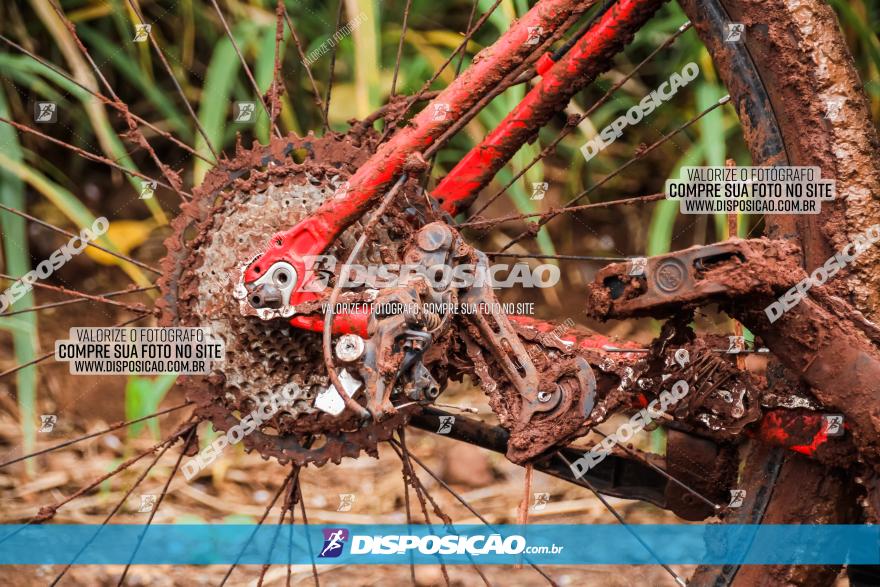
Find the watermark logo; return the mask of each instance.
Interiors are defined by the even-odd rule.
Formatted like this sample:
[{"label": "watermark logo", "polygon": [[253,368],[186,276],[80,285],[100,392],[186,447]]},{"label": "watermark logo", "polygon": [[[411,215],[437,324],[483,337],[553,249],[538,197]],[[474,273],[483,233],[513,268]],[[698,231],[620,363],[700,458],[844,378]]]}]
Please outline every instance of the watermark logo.
[{"label": "watermark logo", "polygon": [[349,530],[345,528],[322,528],[324,539],[322,549],[318,556],[320,558],[337,558],[342,554],[344,545],[349,540]]},{"label": "watermark logo", "polygon": [[300,388],[294,383],[290,383],[277,392],[271,393],[266,400],[261,400],[258,396],[253,398],[257,407],[237,424],[231,427],[226,433],[219,436],[209,445],[204,448],[194,457],[183,463],[182,470],[185,478],[188,482],[199,472],[211,464],[228,446],[237,444],[246,436],[252,433],[266,421],[273,417],[279,410],[292,404],[300,395]]},{"label": "watermark logo", "polygon": [[644,257],[637,257],[630,260],[628,266],[628,276],[641,276],[645,275],[646,267],[648,259]]},{"label": "watermark logo", "polygon": [[146,42],[151,32],[151,24],[135,24],[135,35],[132,42],[141,43]]},{"label": "watermark logo", "polygon": [[743,489],[730,489],[730,499],[727,507],[734,508],[738,508],[742,506],[745,500],[747,495],[747,491]]},{"label": "watermark logo", "polygon": [[549,188],[549,182],[533,182],[532,185],[532,191],[531,200],[543,200]]},{"label": "watermark logo", "polygon": [[844,416],[841,414],[825,414],[823,417],[825,434],[829,437],[841,437],[844,433]]},{"label": "watermark logo", "polygon": [[315,49],[310,52],[301,62],[307,67],[318,59],[329,52],[333,47],[337,46],[340,41],[350,35],[362,25],[367,19],[366,14],[362,12],[335,32],[331,37],[323,42]]},{"label": "watermark logo", "polygon": [[[559,267],[551,264],[539,264],[532,267],[527,263],[494,263],[487,266],[469,263],[461,263],[454,265],[438,264],[428,267],[418,264],[395,264],[368,265],[350,264],[345,275],[339,277],[339,287],[346,289],[365,287],[376,289],[394,288],[407,284],[416,277],[423,279],[435,290],[442,291],[450,287],[463,288],[490,286],[494,288],[508,288],[518,286],[525,288],[550,288],[558,285],[561,275]],[[327,255],[304,256],[303,260],[306,270],[306,275],[300,290],[319,293],[329,288],[329,282],[339,264],[335,257]]]},{"label": "watermark logo", "polygon": [[607,436],[598,444],[594,446],[582,457],[571,463],[570,467],[575,476],[579,478],[603,461],[610,454],[615,445],[627,443],[634,436],[658,418],[664,416],[667,410],[687,395],[689,391],[689,384],[683,380],[678,380],[672,386],[671,391],[663,390],[658,398],[650,402],[647,407],[640,410],[627,421],[620,425],[614,433]]},{"label": "watermark logo", "polygon": [[33,269],[16,281],[0,295],[0,313],[4,312],[12,305],[28,293],[32,288],[37,279],[44,280],[48,278],[70,260],[74,256],[82,252],[89,242],[106,233],[109,229],[110,224],[106,217],[99,217],[93,223],[91,227],[82,229],[79,235],[73,237],[63,246],[51,254],[49,258],[41,262]]},{"label": "watermark logo", "polygon": [[839,120],[841,116],[843,105],[842,101],[835,101],[833,102],[828,102],[826,105],[826,112],[824,116],[825,120],[835,121]]},{"label": "watermark logo", "polygon": [[686,166],[681,168],[680,177],[668,179],[665,184],[666,199],[680,202],[679,211],[683,214],[728,213],[771,214],[819,214],[822,201],[836,199],[836,180],[822,177],[821,168],[814,166]]},{"label": "watermark logo", "polygon": [[536,492],[533,494],[534,502],[532,508],[533,511],[541,511],[545,510],[550,500],[550,494],[546,492]]},{"label": "watermark logo", "polygon": [[138,513],[149,513],[153,511],[157,503],[157,496],[154,494],[143,494],[139,496],[141,500],[137,510]]},{"label": "watermark logo", "polygon": [[626,127],[638,124],[665,102],[671,100],[680,89],[696,79],[700,72],[699,66],[695,62],[690,62],[679,72],[673,73],[670,78],[632,107],[606,127],[595,137],[581,147],[581,151],[586,160],[590,160],[618,139],[623,133]]},{"label": "watermark logo", "polygon": [[764,309],[770,323],[774,323],[786,312],[795,307],[807,294],[811,288],[823,285],[843,268],[865,252],[880,239],[880,224],[875,224],[867,229],[864,233],[856,235],[853,240],[833,256],[826,260],[824,264],[816,268],[813,272],[790,289]]},{"label": "watermark logo", "polygon": [[443,103],[436,103],[431,106],[433,106],[432,117],[432,121],[437,122],[446,120],[450,111],[450,107],[449,104]]},{"label": "watermark logo", "polygon": [[146,181],[148,180],[142,180],[141,185],[139,199],[145,200],[153,198],[158,185],[158,182],[155,180]]},{"label": "watermark logo", "polygon": [[527,45],[533,46],[538,45],[541,41],[543,33],[543,28],[540,26],[528,26],[528,37],[525,43]]},{"label": "watermark logo", "polygon": [[728,43],[739,43],[744,40],[745,32],[745,25],[742,23],[725,23],[725,30],[724,41]]},{"label": "watermark logo", "polygon": [[48,433],[52,432],[57,422],[57,415],[47,414],[45,415],[40,415],[40,426],[38,432],[43,433]]},{"label": "watermark logo", "polygon": [[455,416],[439,416],[439,425],[437,431],[438,434],[449,434],[452,430],[455,420]]},{"label": "watermark logo", "polygon": [[57,104],[53,102],[36,102],[34,112],[34,121],[37,123],[53,123],[57,122]]},{"label": "watermark logo", "polygon": [[[542,333],[538,336],[537,340],[540,344],[531,346],[527,352],[528,360],[534,360],[542,351],[544,347],[554,344],[561,344],[565,347],[570,347],[574,345],[573,341],[568,341],[561,338],[561,335],[575,326],[575,322],[571,318],[567,318],[564,322],[555,326],[553,330],[549,332]],[[512,360],[516,368],[525,368],[515,356]]]},{"label": "watermark logo", "polygon": [[346,494],[338,494],[339,500],[339,504],[337,508],[337,512],[348,512],[352,511],[356,497],[355,494],[344,493]]},{"label": "watermark logo", "polygon": [[255,118],[256,108],[255,102],[249,101],[245,102],[235,102],[234,107],[234,122],[239,123],[249,123],[253,122]]},{"label": "watermark logo", "polygon": [[336,198],[346,198],[350,189],[350,181],[344,181],[336,185],[334,191],[333,196]]},{"label": "watermark logo", "polygon": [[550,545],[540,546],[527,546],[525,537],[518,535],[511,535],[504,537],[500,534],[463,536],[458,534],[436,535],[430,534],[425,536],[407,535],[352,535],[350,553],[354,555],[364,554],[381,555],[400,555],[412,550],[424,555],[464,554],[474,556],[493,554],[497,555],[536,554],[559,554],[565,546]]},{"label": "watermark logo", "polygon": [[739,354],[745,350],[746,346],[745,337],[741,335],[736,336],[732,335],[728,337],[729,346],[726,353],[731,354]]}]

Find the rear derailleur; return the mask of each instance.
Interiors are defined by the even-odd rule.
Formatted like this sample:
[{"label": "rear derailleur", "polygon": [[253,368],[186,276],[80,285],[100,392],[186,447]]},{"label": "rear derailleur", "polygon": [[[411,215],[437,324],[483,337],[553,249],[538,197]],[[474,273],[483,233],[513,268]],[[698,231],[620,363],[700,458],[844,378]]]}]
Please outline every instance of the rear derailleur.
[{"label": "rear derailleur", "polygon": [[[349,333],[337,339],[336,358],[346,364],[342,379],[351,382],[345,393],[355,394],[363,383],[367,410],[376,422],[395,414],[401,405],[416,403],[428,405],[438,397],[441,386],[432,373],[445,377],[449,348],[463,337],[469,355],[477,354],[480,364],[490,364],[501,373],[501,385],[489,376],[480,379],[493,407],[501,410],[499,417],[511,432],[508,457],[517,462],[525,461],[579,431],[592,410],[596,392],[596,380],[588,361],[570,352],[543,372],[538,369],[493,292],[487,257],[464,242],[457,232],[444,223],[436,221],[421,228],[403,257],[408,271],[402,271],[395,287],[382,290],[373,300],[365,338]],[[454,278],[434,279],[439,271]],[[356,372],[358,381],[348,375],[348,371]]]}]

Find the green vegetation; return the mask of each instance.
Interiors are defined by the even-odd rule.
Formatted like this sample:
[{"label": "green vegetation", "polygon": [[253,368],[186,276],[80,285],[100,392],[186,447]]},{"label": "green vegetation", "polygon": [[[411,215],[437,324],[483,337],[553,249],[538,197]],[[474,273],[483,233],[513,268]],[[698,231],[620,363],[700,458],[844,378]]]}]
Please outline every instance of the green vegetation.
[{"label": "green vegetation", "polygon": [[[559,145],[556,155],[535,166],[509,190],[501,208],[527,213],[562,203],[616,169],[643,144],[649,144],[696,115],[724,94],[708,55],[693,30],[688,32],[658,58],[648,64],[607,103]],[[258,107],[254,127],[231,124],[232,102],[258,100],[211,3],[188,0],[173,2],[139,0],[155,38],[211,143],[219,150],[231,151],[238,133],[266,142],[270,131],[266,114]],[[112,89],[134,112],[191,145],[209,161],[214,157],[150,44],[131,42],[138,19],[125,0],[63,0],[59,1]],[[37,138],[0,124],[0,202],[22,210],[42,200],[58,210],[71,229],[89,224],[96,215],[105,214],[112,220],[150,220],[149,227],[163,227],[172,211],[161,206],[162,199],[139,200],[119,211],[101,202],[84,203],[83,179],[93,170],[108,178],[113,189],[139,189],[141,180],[91,165]],[[0,47],[0,116],[29,122],[35,99],[57,102],[61,121],[50,134],[113,160],[126,169],[156,171],[150,156],[117,136],[128,129],[116,112],[67,79],[7,46]],[[557,222],[540,233],[536,246],[543,252],[620,255],[652,254],[726,237],[726,222],[679,218],[674,204],[663,202],[620,211],[603,211]],[[345,131],[348,119],[365,116],[388,99],[402,27],[403,0],[344,0],[342,23],[364,14],[364,24],[338,42],[330,121],[332,129]],[[733,108],[725,105],[596,194],[592,201],[661,191],[663,181],[684,165],[722,165],[729,157],[743,165],[749,161]],[[449,0],[440,11],[436,0],[413,0],[397,85],[398,93],[415,93],[461,42],[471,10],[471,0]],[[106,93],[67,29],[45,0],[32,0],[0,6],[2,33],[69,73],[80,84]],[[221,0],[227,21],[262,93],[271,86],[275,55],[275,0]],[[866,0],[832,0],[865,81],[875,119],[880,117],[880,6]],[[578,152],[581,145],[690,60],[700,64],[701,76],[588,164]],[[636,37],[630,48],[616,59],[614,68],[574,100],[568,112],[583,112],[687,19],[676,3],[669,3]],[[306,71],[285,25],[282,72],[286,91],[278,124],[283,132],[321,131],[321,118]],[[498,96],[437,158],[433,177],[443,177],[465,153],[506,115],[526,91],[521,84]],[[337,18],[337,2],[284,0],[306,55],[331,39]],[[2,213],[4,273],[20,277],[38,261],[30,255],[23,219]],[[466,48],[462,69],[528,9],[527,0],[504,0]],[[40,355],[36,313],[0,318],[0,329],[12,334],[16,363],[24,364]],[[18,400],[26,451],[34,446],[38,382],[37,369],[31,366],[17,373]],[[131,378],[126,389],[126,416],[136,417],[153,409],[173,381]],[[210,166],[150,132],[160,157],[183,176],[185,185],[200,183]],[[564,119],[560,116],[533,144],[525,146],[497,178],[506,183],[556,136]],[[328,52],[311,65],[319,92],[325,96],[331,58]],[[529,200],[531,182],[549,181],[552,189],[545,202]],[[128,277],[141,284],[148,282],[138,267],[117,263]],[[434,84],[438,89],[452,81],[459,59]],[[754,219],[742,218],[740,235],[754,227]],[[491,7],[492,0],[478,0],[477,16]],[[30,294],[16,308],[34,305]],[[102,244],[112,248],[118,245],[107,235]]]}]

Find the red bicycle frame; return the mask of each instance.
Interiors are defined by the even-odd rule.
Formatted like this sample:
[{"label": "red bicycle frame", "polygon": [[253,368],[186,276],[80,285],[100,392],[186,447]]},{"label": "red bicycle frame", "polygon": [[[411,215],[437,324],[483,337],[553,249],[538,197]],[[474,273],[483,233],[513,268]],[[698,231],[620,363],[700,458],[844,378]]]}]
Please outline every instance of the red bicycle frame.
[{"label": "red bicycle frame", "polygon": [[[309,279],[304,257],[323,253],[347,227],[362,217],[400,174],[408,158],[427,149],[506,75],[515,69],[534,49],[527,42],[535,31],[555,30],[572,16],[586,10],[595,1],[541,0],[493,45],[482,52],[472,65],[387,142],[350,178],[347,192],[324,203],[316,212],[293,228],[273,236],[264,254],[245,269],[245,283],[254,283],[273,263],[285,261],[294,267],[300,280],[289,301],[290,306],[317,299],[318,294],[306,291]],[[461,202],[473,197],[495,174],[571,96],[593,80],[649,17],[666,0],[620,0],[596,22],[544,76],[512,113],[447,176],[434,193],[447,210],[455,211]],[[366,333],[367,314],[341,314],[334,318],[334,333]],[[322,330],[322,317],[296,316],[290,320],[294,326],[311,330]]]},{"label": "red bicycle frame", "polygon": [[[290,306],[317,299],[319,294],[306,291],[309,278],[302,258],[323,253],[342,232],[367,212],[402,172],[408,158],[425,151],[488,92],[530,54],[532,49],[527,43],[534,30],[555,30],[574,14],[584,11],[596,2],[588,0],[541,0],[493,45],[482,52],[471,66],[411,120],[408,126],[396,132],[349,180],[349,189],[341,196],[330,199],[308,218],[292,228],[273,236],[265,252],[245,270],[245,283],[253,283],[275,262],[286,261],[294,266],[301,281],[291,295]],[[612,59],[665,0],[619,0],[555,63],[547,53],[538,62],[539,81],[497,127],[465,156],[436,187],[432,195],[448,213],[454,214],[475,198],[497,173],[574,95],[609,67]],[[767,412],[757,435],[764,441],[813,456],[827,440],[819,419],[813,418],[805,430],[802,417],[793,428],[790,414],[783,410]],[[368,313],[336,315],[332,332],[339,334],[351,332],[366,336]],[[611,340],[599,334],[561,336],[582,348],[596,349],[608,344]],[[296,327],[318,331],[323,330],[323,318],[318,316],[295,316],[290,323]],[[554,325],[525,317],[511,316],[512,320],[545,332],[553,331]]]},{"label": "red bicycle frame", "polygon": [[621,0],[610,8],[560,60],[544,71],[539,67],[542,78],[524,98],[486,138],[463,158],[438,185],[432,193],[446,211],[453,215],[474,198],[525,143],[531,140],[535,135],[570,99],[573,95],[594,81],[596,77],[610,67],[611,59],[632,38],[632,32],[642,25],[661,5],[663,1]]}]

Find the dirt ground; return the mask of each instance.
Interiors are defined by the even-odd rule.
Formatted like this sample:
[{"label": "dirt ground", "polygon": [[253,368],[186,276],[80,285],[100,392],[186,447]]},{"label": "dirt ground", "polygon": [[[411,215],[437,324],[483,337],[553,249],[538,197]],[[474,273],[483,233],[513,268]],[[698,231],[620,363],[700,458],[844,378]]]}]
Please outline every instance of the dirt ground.
[{"label": "dirt ground", "polygon": [[[406,523],[400,460],[390,447],[380,447],[380,458],[346,459],[340,466],[310,467],[302,473],[302,489],[310,524]],[[286,469],[236,448],[227,452],[191,483],[175,480],[153,523],[193,522],[257,522],[286,475]],[[21,462],[0,472],[1,523],[25,521],[44,504],[55,502],[156,442],[146,430],[128,442],[122,430],[37,458],[30,473]],[[523,493],[524,471],[498,455],[434,435],[413,430],[407,435],[409,449],[492,523],[514,523]],[[93,388],[77,384],[61,364],[47,367],[47,385],[79,406],[50,433],[39,435],[38,449],[105,427],[124,418],[122,405],[111,391],[114,382],[104,381]],[[535,473],[530,491],[550,493],[550,501],[542,511],[530,511],[529,520],[535,523],[617,523],[598,501],[586,491],[540,473]],[[670,576],[658,565],[646,567],[549,567],[545,569],[559,585],[674,585]],[[136,466],[87,495],[58,510],[56,523],[100,523],[142,470]],[[217,585],[229,567],[133,566],[128,585]],[[409,566],[319,566],[322,585],[351,585],[406,584],[411,581]],[[147,514],[137,513],[141,494],[159,494],[178,454],[170,449],[112,522],[143,522]],[[61,569],[45,566],[0,569],[0,584],[14,586],[47,585]],[[531,568],[488,566],[482,568],[491,585],[544,585],[548,582]],[[457,523],[480,523],[430,476],[421,471],[420,480],[441,508]],[[90,586],[116,584],[122,567],[79,566],[73,569],[62,584]],[[630,523],[676,522],[674,516],[647,504],[608,498]],[[480,392],[460,385],[443,396],[449,404],[475,406],[481,418],[491,419],[491,410]],[[16,420],[4,412],[0,417],[0,458],[19,453],[20,429]],[[457,585],[481,584],[479,576],[469,566],[449,566],[450,583]],[[415,567],[416,580],[422,585],[444,585],[441,569],[436,566]],[[234,572],[227,585],[256,585],[260,567],[244,566]],[[288,569],[275,565],[266,572],[264,585],[284,585]],[[292,568],[292,584],[310,584],[313,580],[310,566]],[[167,433],[186,416],[182,411],[161,418],[161,433]],[[340,493],[356,496],[351,512],[337,512]],[[181,399],[174,390],[162,405],[171,406]],[[277,506],[269,515],[268,521],[276,522],[281,511]],[[64,413],[60,405],[46,407]],[[688,568],[675,569],[686,577]],[[414,522],[423,521],[414,511]]]}]

